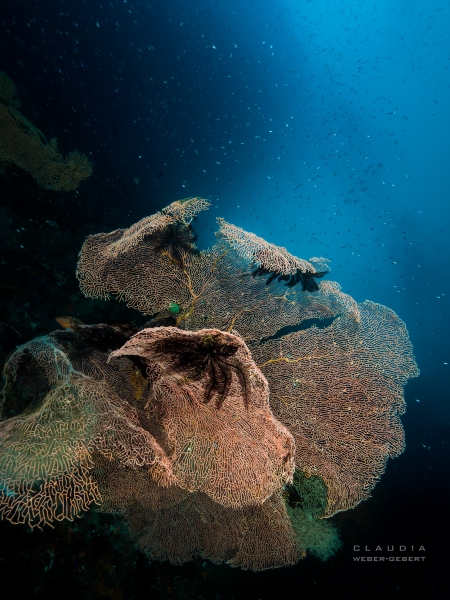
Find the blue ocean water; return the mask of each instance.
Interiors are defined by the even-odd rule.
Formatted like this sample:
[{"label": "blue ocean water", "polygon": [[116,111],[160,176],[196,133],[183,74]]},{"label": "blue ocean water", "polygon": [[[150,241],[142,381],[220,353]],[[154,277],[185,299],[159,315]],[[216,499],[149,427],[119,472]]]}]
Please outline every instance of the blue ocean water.
[{"label": "blue ocean water", "polygon": [[[447,381],[450,360],[448,306],[450,294],[447,272],[450,207],[448,177],[450,120],[449,111],[449,44],[450,6],[444,0],[408,2],[329,0],[282,1],[130,0],[96,2],[4,0],[1,20],[0,67],[16,84],[23,114],[49,138],[57,137],[62,154],[78,149],[93,162],[93,174],[72,193],[42,191],[18,168],[2,165],[1,244],[4,288],[1,317],[5,330],[20,335],[9,348],[55,329],[54,318],[78,308],[77,317],[84,319],[74,274],[78,251],[87,235],[127,226],[180,198],[198,196],[210,199],[212,207],[194,222],[201,248],[213,244],[217,215],[303,258],[322,256],[331,260],[331,278],[358,301],[371,300],[392,308],[407,325],[421,374],[406,386],[407,411],[402,420],[406,433],[406,451],[389,464],[371,499],[338,518],[344,548],[326,563],[310,558],[292,567],[256,574],[200,563],[181,567],[146,565],[140,555],[134,572],[108,588],[114,569],[92,572],[92,598],[274,598],[281,594],[301,598],[396,598],[439,597],[446,540],[442,535],[448,491],[449,397]],[[54,562],[62,546],[49,533],[37,551],[46,558],[23,597],[42,597],[56,585],[63,560]],[[422,563],[364,564],[355,560],[356,547],[388,547],[425,549]],[[11,540],[12,552],[4,543],[2,562],[8,576],[13,555],[16,575],[40,560],[20,553],[33,536],[22,535],[20,547],[14,546],[19,527],[5,527],[5,539]],[[82,546],[69,570],[75,582],[86,568]],[[98,321],[105,322],[107,310],[98,306]]]}]

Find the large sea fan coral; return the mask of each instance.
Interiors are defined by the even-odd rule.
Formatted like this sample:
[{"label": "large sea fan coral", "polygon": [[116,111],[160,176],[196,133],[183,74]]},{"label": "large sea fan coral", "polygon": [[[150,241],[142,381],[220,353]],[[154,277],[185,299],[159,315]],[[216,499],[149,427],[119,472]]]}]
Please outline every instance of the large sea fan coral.
[{"label": "large sea fan coral", "polygon": [[[179,486],[192,492],[201,490],[218,503],[238,509],[249,504],[259,504],[292,479],[294,464],[293,460],[294,446],[291,434],[272,415],[269,404],[269,389],[265,379],[257,368],[244,342],[236,336],[218,331],[205,329],[189,333],[172,327],[158,327],[141,331],[121,348],[111,354],[111,359],[124,356],[140,356],[150,368],[151,387],[145,409],[149,418],[155,419],[162,433],[156,439],[164,439],[163,446],[172,463],[172,469]],[[217,351],[218,363],[214,366],[208,366],[209,360],[205,362],[204,353],[195,349],[199,346],[208,348],[207,358]],[[209,403],[212,393],[218,401]]]},{"label": "large sea fan coral", "polygon": [[[89,237],[81,250],[77,273],[82,291],[89,297],[107,298],[112,295],[153,318],[146,329],[135,333],[106,326],[81,326],[34,340],[16,350],[5,367],[6,381],[0,437],[0,513],[3,518],[38,526],[63,518],[73,518],[96,502],[101,510],[126,515],[134,539],[149,556],[178,564],[197,556],[256,570],[294,563],[308,551],[325,558],[339,546],[333,528],[320,525],[318,519],[353,507],[368,496],[383,472],[388,458],[397,456],[405,446],[400,417],[404,410],[403,388],[409,378],[418,375],[406,327],[392,310],[369,301],[359,304],[341,291],[337,283],[317,277],[329,268],[327,259],[313,258],[306,262],[250,233],[222,221],[217,243],[209,250],[198,252],[190,220],[209,203],[196,198],[178,202],[126,229]],[[287,499],[295,466],[295,489],[305,505]],[[307,498],[310,490],[318,490],[319,500],[313,507]],[[255,277],[255,267],[270,278]]]},{"label": "large sea fan coral", "polygon": [[93,171],[92,165],[87,156],[77,151],[71,152],[64,158],[58,150],[57,138],[52,138],[49,143],[42,132],[19,112],[20,102],[14,98],[17,89],[11,79],[4,73],[0,71],[0,159],[6,163],[13,163],[30,173],[41,187],[57,191],[68,191],[75,190],[79,185],[81,181],[89,177]]}]

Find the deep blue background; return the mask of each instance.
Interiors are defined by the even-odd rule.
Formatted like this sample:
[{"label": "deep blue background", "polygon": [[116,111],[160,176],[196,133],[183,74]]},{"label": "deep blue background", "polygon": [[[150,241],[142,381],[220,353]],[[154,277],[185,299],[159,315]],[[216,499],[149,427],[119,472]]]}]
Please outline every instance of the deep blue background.
[{"label": "deep blue background", "polygon": [[[213,207],[194,224],[205,246],[212,242],[216,215],[251,231],[303,258],[322,256],[332,259],[330,276],[358,301],[369,299],[392,307],[407,324],[422,376],[407,385],[408,410],[404,418],[407,441],[406,453],[388,465],[386,474],[361,514],[360,530],[355,526],[352,543],[426,545],[427,561],[424,565],[353,565],[353,550],[347,546],[325,566],[310,563],[246,578],[232,571],[244,598],[262,598],[270,587],[295,598],[332,594],[339,599],[417,597],[412,591],[424,585],[430,598],[439,587],[438,560],[443,559],[447,540],[442,534],[449,486],[449,404],[448,377],[450,360],[448,306],[450,292],[448,280],[450,91],[449,52],[450,5],[444,1],[247,1],[165,0],[160,2],[116,0],[100,1],[3,0],[1,13],[0,66],[18,86],[24,114],[50,138],[56,135],[63,153],[76,149],[91,156],[95,173],[66,201],[56,202],[53,220],[60,224],[79,207],[89,233],[126,226],[180,198],[199,195],[211,199]],[[225,600],[234,591],[214,590]]]}]

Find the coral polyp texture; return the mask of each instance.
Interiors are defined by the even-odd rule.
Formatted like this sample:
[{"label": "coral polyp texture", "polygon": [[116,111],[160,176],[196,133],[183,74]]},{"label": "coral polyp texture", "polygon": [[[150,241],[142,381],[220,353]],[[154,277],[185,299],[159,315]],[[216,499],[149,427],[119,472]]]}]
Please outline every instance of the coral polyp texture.
[{"label": "coral polyp texture", "polygon": [[325,519],[366,499],[384,471],[387,461],[404,450],[404,433],[400,418],[405,409],[403,390],[408,379],[419,375],[406,327],[392,310],[372,302],[358,303],[323,275],[330,273],[327,258],[300,259],[260,238],[220,219],[216,245],[199,252],[191,220],[210,203],[200,198],[178,201],[127,229],[89,236],[81,251],[76,275],[86,297],[107,299],[114,297],[152,317],[143,329],[79,325],[32,341],[16,349],[4,367],[5,383],[0,430],[0,515],[11,522],[40,527],[61,519],[72,519],[93,506],[101,511],[122,514],[129,522],[131,537],[150,558],[180,564],[197,556],[247,569],[259,570],[291,564],[310,553],[325,560],[340,547],[335,527]]},{"label": "coral polyp texture", "polygon": [[17,89],[11,79],[4,73],[0,71],[0,159],[6,163],[13,163],[25,170],[33,177],[42,188],[58,191],[71,191],[76,189],[82,180],[88,178],[92,173],[92,165],[86,156],[76,151],[70,153],[64,158],[59,152],[56,138],[47,141],[43,133],[24,117],[19,110],[20,102],[14,98]]}]

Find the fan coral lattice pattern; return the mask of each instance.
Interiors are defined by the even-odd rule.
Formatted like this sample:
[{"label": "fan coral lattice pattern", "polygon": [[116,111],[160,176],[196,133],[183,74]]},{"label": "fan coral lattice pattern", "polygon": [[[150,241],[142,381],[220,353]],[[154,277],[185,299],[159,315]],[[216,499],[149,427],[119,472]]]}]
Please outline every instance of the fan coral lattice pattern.
[{"label": "fan coral lattice pattern", "polygon": [[225,245],[217,244],[207,253],[203,253],[199,256],[186,256],[182,276],[177,281],[181,298],[180,305],[184,308],[178,319],[178,325],[184,329],[194,330],[202,327],[214,327],[226,331],[236,330],[248,344],[273,336],[284,327],[296,325],[308,319],[333,317],[340,314],[353,313],[355,319],[359,319],[357,304],[351,297],[342,293],[338,284],[334,282],[321,282],[318,292],[307,294],[293,288],[287,288],[282,284],[275,282],[269,288],[261,278],[253,278],[244,260],[237,255],[235,251]]},{"label": "fan coral lattice pattern", "polygon": [[[266,380],[255,366],[250,354],[243,341],[234,335],[215,330],[206,329],[195,332],[186,332],[170,326],[144,330],[134,336],[119,350],[112,353],[111,359],[122,356],[141,356],[151,368],[153,383],[150,397],[146,407],[147,414],[154,416],[162,429],[166,452],[172,463],[172,468],[179,486],[191,492],[203,491],[217,503],[236,508],[251,504],[259,504],[292,478],[294,467],[293,459],[294,447],[292,438],[287,429],[273,418],[268,401],[269,392]],[[217,370],[203,371],[202,365],[191,361],[188,355],[193,353],[195,347],[205,345],[213,346],[224,359],[217,363]],[[212,379],[216,379],[217,387],[213,394],[219,398],[223,387],[228,391],[219,411],[212,401],[204,404]],[[221,376],[231,378],[222,387]],[[235,350],[235,354],[224,353],[232,346]],[[227,365],[231,365],[226,376]]]},{"label": "fan coral lattice pattern", "polygon": [[[308,550],[325,559],[339,545],[332,527],[322,527],[318,512],[326,518],[367,498],[385,468],[388,457],[395,457],[405,448],[400,416],[404,410],[403,388],[409,378],[419,375],[405,325],[392,310],[371,302],[357,303],[334,282],[322,281],[305,292],[270,278],[270,286],[255,274],[249,261],[266,272],[297,277],[301,271],[316,279],[328,270],[327,259],[315,258],[303,262],[286,251],[222,220],[218,242],[208,251],[198,252],[190,220],[210,203],[197,198],[177,202],[127,229],[88,237],[81,252],[77,275],[86,296],[107,298],[110,293],[153,318],[150,324],[173,326],[147,328],[130,338],[130,331],[101,325],[54,333],[18,348],[5,367],[6,383],[2,410],[5,420],[0,425],[0,517],[37,526],[73,516],[101,501],[101,510],[126,515],[135,540],[150,557],[179,564],[197,556],[255,570],[295,563]],[[318,502],[311,508],[298,488],[304,506],[287,508],[285,486],[291,481],[295,462],[298,485],[309,485]],[[328,318],[320,329],[306,321]]]},{"label": "fan coral lattice pattern", "polygon": [[[169,463],[163,451],[151,435],[140,426],[136,409],[118,397],[116,390],[131,398],[133,394],[126,372],[132,366],[123,363],[114,370],[106,364],[107,354],[96,351],[85,352],[71,361],[57,334],[34,340],[16,350],[5,367],[6,386],[13,386],[29,400],[29,404],[21,414],[0,423],[0,477],[2,482],[0,494],[0,516],[14,522],[26,523],[33,527],[48,524],[55,520],[77,516],[92,503],[100,503],[101,498],[93,474],[92,452],[96,451],[119,464],[132,467],[145,465],[161,485],[169,486],[173,479]],[[36,390],[33,382],[37,379],[41,386]]]},{"label": "fan coral lattice pattern", "polygon": [[180,269],[178,261],[173,259],[168,252],[160,250],[161,232],[178,223],[177,235],[186,234],[190,220],[199,212],[209,207],[209,202],[203,199],[194,198],[182,202],[176,201],[161,211],[136,223],[128,229],[119,229],[107,234],[103,233],[89,236],[83,245],[77,269],[77,275],[82,292],[88,297],[107,299],[111,292],[145,314],[151,314],[161,309],[160,303],[169,305],[176,293],[171,285],[171,291],[163,289],[158,293],[155,289],[146,300],[144,293],[157,285],[158,269],[151,261],[166,263],[169,268],[167,276],[174,278],[175,288]]},{"label": "fan coral lattice pattern", "polygon": [[[209,327],[226,331],[237,330],[247,343],[272,336],[284,327],[297,324],[307,319],[331,317],[352,311],[358,319],[356,301],[340,291],[340,287],[335,282],[321,282],[317,292],[307,294],[275,282],[269,288],[261,278],[253,278],[247,261],[223,241],[206,252],[197,252],[188,238],[193,233],[179,220],[175,233],[169,229],[173,226],[162,212],[141,221],[127,230],[118,230],[109,234],[98,234],[87,239],[81,251],[77,274],[82,291],[89,297],[107,298],[112,294],[144,314],[171,316],[170,307],[176,304],[180,309],[175,321],[180,328],[193,330]],[[193,199],[191,213],[200,201]],[[189,202],[181,205],[189,209]]]},{"label": "fan coral lattice pattern", "polygon": [[299,560],[300,553],[283,498],[279,492],[274,494],[262,505],[234,510],[217,504],[203,494],[196,493],[155,513],[135,506],[128,511],[131,531],[141,550],[156,560],[168,560],[173,564],[183,564],[199,555],[216,563],[225,562],[232,566],[255,571],[293,564]]},{"label": "fan coral lattice pattern", "polygon": [[194,217],[201,211],[209,208],[210,204],[208,200],[201,198],[187,198],[187,199],[175,201],[161,211],[163,215],[168,215],[176,220],[181,222],[185,225],[189,225]]},{"label": "fan coral lattice pattern", "polygon": [[[317,271],[312,264],[306,260],[300,259],[291,254],[283,247],[279,247],[266,241],[262,238],[255,235],[227,222],[223,218],[218,218],[219,227],[219,235],[223,237],[237,252],[241,256],[267,269],[267,270],[285,275],[294,274],[298,270],[305,272],[315,273]],[[314,259],[317,261],[322,259]]]},{"label": "fan coral lattice pattern", "polygon": [[408,379],[419,375],[405,326],[393,311],[378,304],[366,301],[359,306],[361,319],[359,323],[350,315],[340,317],[324,330],[313,327],[258,346],[252,352],[255,361],[269,381],[272,409],[277,417],[293,433],[296,445],[296,467],[308,476],[320,475],[328,487],[328,500],[325,516],[351,508],[367,497],[384,470],[387,458],[398,456],[404,449],[404,432],[399,418],[405,409],[403,387]]}]

